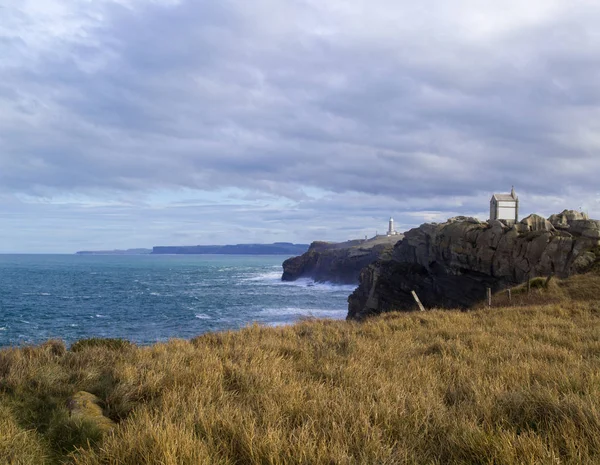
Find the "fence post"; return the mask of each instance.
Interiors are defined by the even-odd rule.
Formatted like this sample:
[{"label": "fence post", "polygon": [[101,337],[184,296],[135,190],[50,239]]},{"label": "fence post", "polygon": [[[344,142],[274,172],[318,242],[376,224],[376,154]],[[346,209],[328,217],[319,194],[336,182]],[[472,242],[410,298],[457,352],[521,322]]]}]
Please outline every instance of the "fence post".
[{"label": "fence post", "polygon": [[425,309],[417,295],[415,291],[413,289],[412,293],[413,297],[414,298],[416,302],[419,307],[420,311],[425,311]]},{"label": "fence post", "polygon": [[492,289],[489,287],[488,286],[487,291],[488,307],[491,307],[492,305]]},{"label": "fence post", "polygon": [[512,293],[510,288],[506,290],[508,291],[507,292],[509,304],[512,302]]}]

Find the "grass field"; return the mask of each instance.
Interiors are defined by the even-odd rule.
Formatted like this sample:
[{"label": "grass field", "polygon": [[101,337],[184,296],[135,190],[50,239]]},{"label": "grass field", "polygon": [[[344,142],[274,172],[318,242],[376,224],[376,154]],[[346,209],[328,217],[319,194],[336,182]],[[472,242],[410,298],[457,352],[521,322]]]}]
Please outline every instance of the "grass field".
[{"label": "grass field", "polygon": [[[600,464],[600,299],[600,278],[588,275],[538,286],[528,295],[515,289],[514,307],[497,307],[466,312],[434,310],[422,313],[392,313],[360,323],[318,320],[277,328],[252,326],[240,331],[208,334],[189,341],[179,340],[139,348],[123,341],[83,340],[67,350],[61,341],[50,341],[40,346],[0,350],[0,463],[21,464],[67,463],[84,464],[265,464],[291,463],[314,464],[537,464]],[[73,408],[73,396],[82,390],[97,395],[104,413],[81,414]]]}]

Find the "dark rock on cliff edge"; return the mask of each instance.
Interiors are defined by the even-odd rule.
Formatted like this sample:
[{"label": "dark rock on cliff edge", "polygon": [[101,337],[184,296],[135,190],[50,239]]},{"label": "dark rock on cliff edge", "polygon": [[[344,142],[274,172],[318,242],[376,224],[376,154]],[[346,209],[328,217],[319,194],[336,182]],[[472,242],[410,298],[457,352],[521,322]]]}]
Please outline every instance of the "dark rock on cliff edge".
[{"label": "dark rock on cliff edge", "polygon": [[410,291],[415,290],[425,307],[467,307],[484,298],[487,286],[495,291],[524,282],[530,277],[555,275],[562,278],[588,270],[598,259],[598,248],[600,244],[600,221],[587,219],[583,214],[573,211],[565,211],[547,219],[534,214],[512,226],[500,221],[481,222],[472,218],[458,217],[441,224],[425,224],[406,233],[404,240],[396,244],[392,253],[363,269],[360,274],[360,285],[349,298],[348,319],[361,319],[370,315],[393,310],[413,310],[416,306]]},{"label": "dark rock on cliff edge", "polygon": [[402,235],[394,236],[379,236],[366,240],[356,240],[339,243],[333,243],[317,241],[311,244],[308,251],[302,255],[284,261],[282,281],[292,281],[302,278],[310,278],[318,282],[330,282],[342,284],[358,284],[360,272],[366,266],[390,253],[397,242],[402,239]]}]

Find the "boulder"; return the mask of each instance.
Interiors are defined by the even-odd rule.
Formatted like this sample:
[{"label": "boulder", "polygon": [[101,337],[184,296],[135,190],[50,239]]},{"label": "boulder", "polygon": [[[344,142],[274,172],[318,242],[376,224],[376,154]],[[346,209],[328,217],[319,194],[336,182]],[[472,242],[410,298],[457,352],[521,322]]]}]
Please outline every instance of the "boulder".
[{"label": "boulder", "polygon": [[544,218],[535,214],[533,214],[523,219],[520,223],[516,225],[519,232],[544,231],[552,231],[555,229],[552,223]]},{"label": "boulder", "polygon": [[553,225],[556,229],[568,229],[573,221],[585,220],[589,219],[585,213],[573,210],[564,210],[563,212],[556,214],[551,215],[548,219]]},{"label": "boulder", "polygon": [[570,223],[569,232],[573,234],[577,234],[591,239],[600,239],[600,221],[594,220],[585,219],[583,220],[575,220]]}]

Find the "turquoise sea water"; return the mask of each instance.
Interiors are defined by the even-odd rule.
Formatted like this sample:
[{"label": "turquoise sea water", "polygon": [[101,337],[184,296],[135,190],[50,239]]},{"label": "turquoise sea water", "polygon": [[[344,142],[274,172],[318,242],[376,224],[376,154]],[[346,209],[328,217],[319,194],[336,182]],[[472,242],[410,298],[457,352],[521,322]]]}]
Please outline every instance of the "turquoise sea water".
[{"label": "turquoise sea water", "polygon": [[176,338],[190,338],[205,332],[239,328],[254,322],[269,325],[287,324],[304,317],[345,318],[348,298],[354,287],[317,284],[304,280],[293,283],[281,283],[281,263],[288,257],[275,256],[184,255],[174,256],[149,255],[131,256],[22,255],[0,255],[0,347],[42,342],[50,338],[59,338],[71,343],[78,339],[93,337],[118,337],[145,344]]}]

